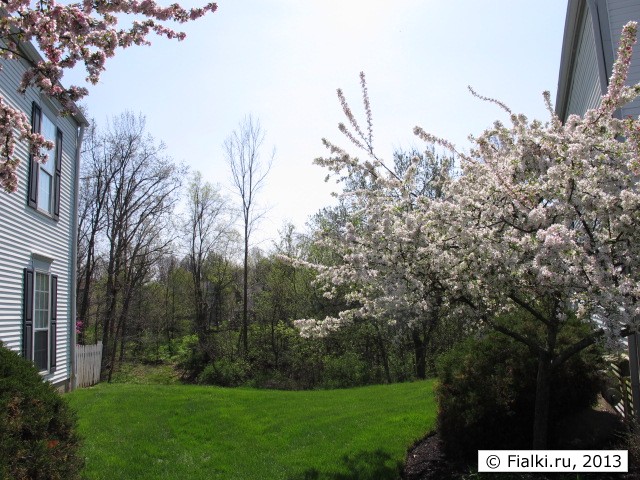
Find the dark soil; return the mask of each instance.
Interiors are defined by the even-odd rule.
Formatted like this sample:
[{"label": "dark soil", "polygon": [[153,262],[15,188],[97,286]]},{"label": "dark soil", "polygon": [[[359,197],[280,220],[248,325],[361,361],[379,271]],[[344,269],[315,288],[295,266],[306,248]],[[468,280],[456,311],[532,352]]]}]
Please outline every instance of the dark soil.
[{"label": "dark soil", "polygon": [[[439,435],[435,433],[429,435],[417,443],[409,450],[402,475],[403,480],[460,480],[485,478],[530,480],[543,479],[557,480],[570,479],[603,479],[640,480],[640,466],[629,464],[629,473],[606,474],[602,473],[582,474],[542,474],[477,474],[477,464],[468,464],[454,458],[448,458],[444,453]],[[556,425],[554,436],[556,443],[555,449],[626,449],[624,442],[624,434],[625,428],[619,417],[601,401],[597,407],[577,414]]]},{"label": "dark soil", "polygon": [[441,440],[438,434],[434,433],[429,435],[414,446],[408,453],[402,478],[406,480],[425,480],[438,479],[447,480],[460,478],[461,475],[469,471],[466,465],[455,462],[453,459],[446,458],[442,448]]}]

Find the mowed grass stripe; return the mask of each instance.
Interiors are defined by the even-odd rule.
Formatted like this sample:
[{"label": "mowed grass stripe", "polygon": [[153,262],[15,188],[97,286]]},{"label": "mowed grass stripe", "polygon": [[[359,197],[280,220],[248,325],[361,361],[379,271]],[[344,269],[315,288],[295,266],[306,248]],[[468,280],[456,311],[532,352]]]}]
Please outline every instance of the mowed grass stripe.
[{"label": "mowed grass stripe", "polygon": [[408,447],[432,429],[435,423],[436,408],[433,393],[433,381],[420,382],[339,390],[296,392],[171,385],[145,385],[105,384],[71,393],[66,397],[78,413],[80,432],[84,439],[83,452],[87,460],[86,475],[89,480],[180,479],[375,479],[396,478]]}]

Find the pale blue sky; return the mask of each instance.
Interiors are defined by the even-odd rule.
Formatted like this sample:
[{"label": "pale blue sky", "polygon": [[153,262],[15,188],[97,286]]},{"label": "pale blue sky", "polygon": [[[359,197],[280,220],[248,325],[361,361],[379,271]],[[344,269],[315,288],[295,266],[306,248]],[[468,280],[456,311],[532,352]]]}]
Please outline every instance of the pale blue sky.
[{"label": "pale blue sky", "polygon": [[[365,71],[373,110],[375,144],[381,157],[389,158],[395,147],[423,146],[411,133],[416,124],[463,147],[468,134],[477,134],[497,119],[506,116],[496,107],[475,99],[466,89],[469,84],[482,95],[499,98],[516,111],[533,118],[548,119],[541,93],[548,89],[555,97],[567,0],[367,0],[220,0],[217,12],[186,26],[187,39],[181,43],[152,37],[152,47],[132,47],[107,62],[107,71],[85,101],[89,115],[103,125],[107,118],[126,110],[146,115],[149,133],[167,145],[167,153],[178,161],[182,161],[231,194],[229,170],[223,159],[222,142],[247,113],[259,118],[267,133],[265,157],[275,145],[276,159],[259,203],[272,208],[256,236],[266,248],[286,219],[303,228],[308,217],[332,201],[329,193],[336,185],[324,183],[325,171],[311,163],[315,157],[326,154],[320,140],[323,136],[346,146],[335,126],[344,119],[334,90],[341,86],[356,112],[361,112],[358,72]],[[67,76],[65,85],[79,77]]]}]

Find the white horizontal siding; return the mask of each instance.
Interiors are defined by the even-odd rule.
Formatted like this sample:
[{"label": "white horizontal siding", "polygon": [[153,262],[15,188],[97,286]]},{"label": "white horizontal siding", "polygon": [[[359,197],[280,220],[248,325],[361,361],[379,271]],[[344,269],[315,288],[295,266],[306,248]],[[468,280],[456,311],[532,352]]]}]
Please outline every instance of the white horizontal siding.
[{"label": "white horizontal siding", "polygon": [[583,115],[587,110],[598,106],[602,94],[596,53],[594,35],[591,16],[588,9],[584,9],[585,14],[581,20],[579,38],[572,72],[570,73],[571,83],[568,97],[567,116],[572,114]]},{"label": "white horizontal siding", "polygon": [[29,164],[27,145],[21,144],[16,149],[16,155],[22,160],[18,170],[18,191],[12,194],[0,192],[0,216],[3,220],[0,226],[0,311],[0,339],[10,348],[20,352],[22,346],[22,296],[23,269],[30,266],[32,252],[52,258],[51,273],[58,276],[57,368],[54,374],[46,377],[53,383],[62,382],[70,377],[70,350],[71,328],[75,328],[71,315],[71,263],[75,170],[75,155],[78,124],[72,117],[60,117],[50,104],[34,89],[29,89],[24,96],[16,92],[24,67],[20,61],[2,61],[2,70],[0,74],[0,92],[7,103],[25,112],[30,120],[33,100],[37,102],[63,132],[63,146],[61,184],[60,218],[57,222],[27,206],[27,193]]}]

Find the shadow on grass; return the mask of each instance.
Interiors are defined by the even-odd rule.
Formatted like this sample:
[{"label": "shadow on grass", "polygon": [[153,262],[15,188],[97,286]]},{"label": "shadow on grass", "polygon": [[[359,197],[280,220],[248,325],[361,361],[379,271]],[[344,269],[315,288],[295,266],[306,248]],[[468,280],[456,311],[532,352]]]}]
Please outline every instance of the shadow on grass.
[{"label": "shadow on grass", "polygon": [[402,466],[401,462],[393,460],[390,454],[381,450],[377,450],[372,452],[360,452],[356,454],[344,456],[341,461],[343,472],[323,472],[315,468],[308,469],[300,474],[292,476],[287,480],[394,480],[399,478]]}]

